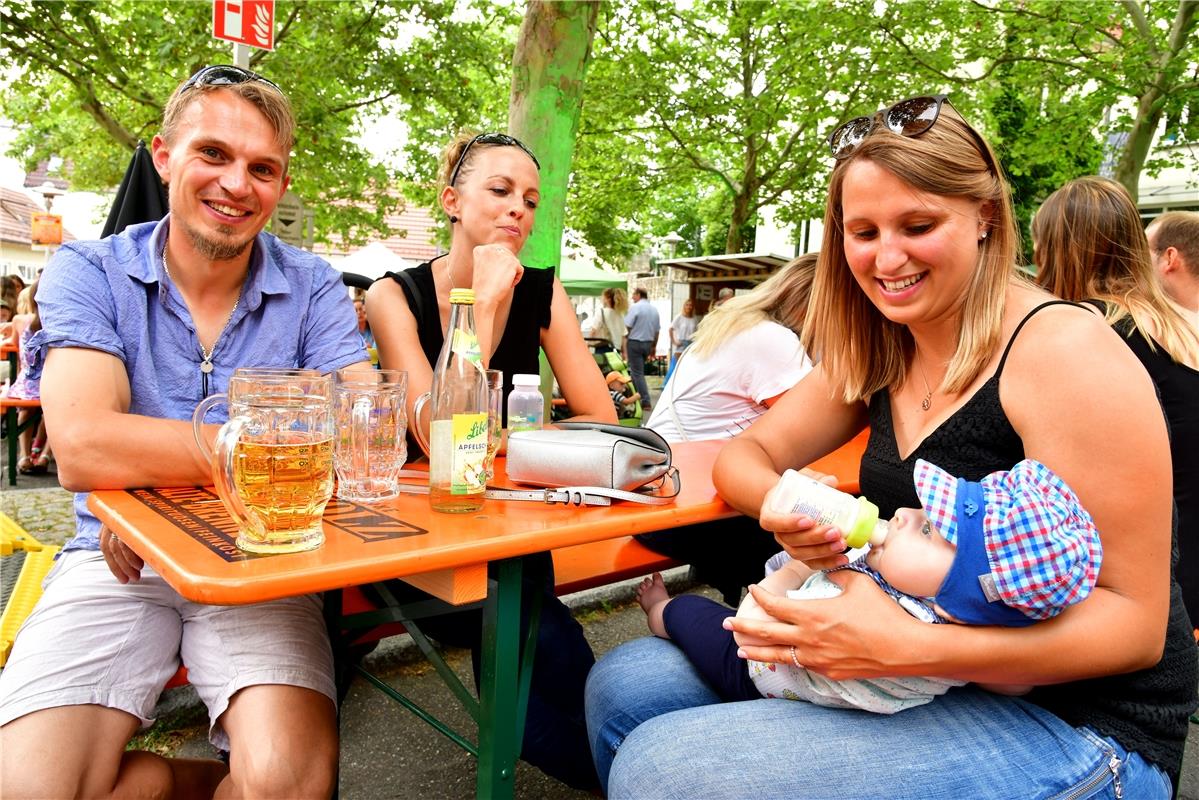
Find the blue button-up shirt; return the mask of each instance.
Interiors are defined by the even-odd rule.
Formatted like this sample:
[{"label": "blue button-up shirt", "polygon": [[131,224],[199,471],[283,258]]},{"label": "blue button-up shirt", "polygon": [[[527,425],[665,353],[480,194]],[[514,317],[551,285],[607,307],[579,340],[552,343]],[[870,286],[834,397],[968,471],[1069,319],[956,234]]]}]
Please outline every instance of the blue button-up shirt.
[{"label": "blue button-up shirt", "polygon": [[625,319],[625,323],[628,328],[627,338],[633,340],[656,342],[659,336],[660,326],[660,316],[655,306],[648,299],[642,299],[632,305]]},{"label": "blue button-up shirt", "polygon": [[[58,250],[40,279],[37,300],[43,328],[29,341],[30,375],[39,378],[48,349],[60,347],[93,349],[109,353],[124,362],[131,390],[130,414],[189,421],[203,393],[200,344],[191,315],[178,288],[166,278],[161,256],[169,227],[169,215],[164,221],[131,226],[122,233],[101,240],[69,242]],[[310,368],[326,373],[367,359],[352,304],[337,272],[320,258],[285,244],[272,235],[260,233],[253,242],[248,275],[237,307],[211,351],[213,369],[207,380],[209,393],[224,392],[236,367],[277,367]],[[86,494],[76,494],[77,535],[63,550],[98,549],[100,522],[86,509]],[[214,412],[207,421],[224,421]]]}]

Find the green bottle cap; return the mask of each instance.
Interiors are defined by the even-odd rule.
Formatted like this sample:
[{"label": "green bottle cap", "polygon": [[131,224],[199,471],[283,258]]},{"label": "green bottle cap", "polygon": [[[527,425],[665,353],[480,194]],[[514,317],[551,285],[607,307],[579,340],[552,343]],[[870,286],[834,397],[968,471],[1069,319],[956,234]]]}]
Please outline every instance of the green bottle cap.
[{"label": "green bottle cap", "polygon": [[474,291],[470,288],[453,288],[450,293],[450,301],[452,304],[473,305],[474,301]]}]

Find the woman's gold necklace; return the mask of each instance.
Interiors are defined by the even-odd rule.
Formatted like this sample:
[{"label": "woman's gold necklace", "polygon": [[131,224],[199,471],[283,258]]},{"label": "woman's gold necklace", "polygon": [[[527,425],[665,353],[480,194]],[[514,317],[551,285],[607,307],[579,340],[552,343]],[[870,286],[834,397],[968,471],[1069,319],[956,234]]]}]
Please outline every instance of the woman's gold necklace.
[{"label": "woman's gold necklace", "polygon": [[917,364],[926,389],[926,392],[921,402],[921,409],[927,412],[931,407],[932,390],[925,374],[922,364]]}]

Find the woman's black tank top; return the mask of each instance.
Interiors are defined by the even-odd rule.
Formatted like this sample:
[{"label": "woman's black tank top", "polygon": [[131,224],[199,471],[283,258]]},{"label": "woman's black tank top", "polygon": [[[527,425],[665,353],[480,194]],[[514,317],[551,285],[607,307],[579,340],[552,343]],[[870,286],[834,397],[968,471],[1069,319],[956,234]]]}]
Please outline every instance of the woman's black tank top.
[{"label": "woman's black tank top", "polygon": [[[525,267],[522,277],[514,289],[511,307],[504,332],[489,362],[489,368],[502,370],[504,381],[504,414],[506,423],[507,396],[512,390],[512,376],[516,374],[538,374],[541,330],[550,326],[554,271],[550,269],[534,269]],[[417,321],[421,347],[430,365],[435,366],[444,341],[437,304],[432,262],[426,262],[404,272],[413,281],[411,286],[396,273],[390,272],[385,275],[399,284]],[[412,286],[417,290],[419,296],[413,296]]]},{"label": "woman's black tank top", "polygon": [[[1120,742],[1125,748],[1160,766],[1177,783],[1190,713],[1197,707],[1196,686],[1199,676],[1195,643],[1177,583],[1172,577],[1166,643],[1162,658],[1155,666],[1135,673],[1040,687],[1025,697],[1076,727],[1087,726]],[[913,481],[915,461],[920,457],[959,477],[977,481],[991,472],[1010,468],[1025,457],[1022,441],[1007,419],[1000,401],[999,386],[1005,363],[1015,339],[1029,318],[1048,305],[1073,303],[1050,301],[1032,309],[1013,331],[994,375],[955,413],[934,430],[905,458],[900,458],[893,428],[889,393],[885,388],[873,395],[869,404],[870,437],[861,464],[860,483],[863,494],[879,506],[880,514],[890,516],[900,507],[919,508]],[[1177,533],[1175,529],[1173,551],[1177,553]]]}]

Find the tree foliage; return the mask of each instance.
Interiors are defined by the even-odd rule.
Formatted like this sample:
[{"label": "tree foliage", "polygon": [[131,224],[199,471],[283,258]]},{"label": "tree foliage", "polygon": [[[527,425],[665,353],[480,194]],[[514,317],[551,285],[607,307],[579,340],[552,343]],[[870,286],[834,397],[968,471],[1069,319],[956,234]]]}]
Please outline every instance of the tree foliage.
[{"label": "tree foliage", "polygon": [[1199,111],[1194,99],[1199,92],[1199,36],[1194,35],[1199,4],[1194,0],[1102,0],[1098,2],[1060,2],[1056,0],[1002,0],[996,3],[931,0],[921,4],[891,5],[878,21],[882,45],[906,51],[921,73],[991,107],[1006,151],[1006,167],[1020,179],[1040,171],[1051,182],[1104,168],[1136,198],[1141,173],[1168,164],[1183,165],[1181,148],[1162,148],[1153,164],[1147,157],[1164,117],[1178,120],[1177,133],[1186,135],[1188,115]]},{"label": "tree foliage", "polygon": [[[566,221],[608,260],[623,260],[672,231],[684,237],[679,255],[742,250],[760,209],[773,205],[783,223],[818,216],[831,163],[823,137],[839,122],[909,95],[948,92],[959,111],[996,145],[1023,219],[1053,189],[1074,176],[1106,169],[1134,192],[1141,172],[1196,162],[1191,148],[1199,134],[1199,62],[1196,53],[1196,0],[782,0],[772,3],[737,0],[624,0],[602,4],[586,81],[579,133],[566,201]],[[294,189],[318,212],[318,235],[358,239],[380,229],[397,187],[408,200],[436,209],[434,181],[440,148],[459,128],[506,130],[514,51],[524,6],[517,0],[330,0],[279,3],[278,50],[255,53],[253,67],[284,85],[297,107],[301,138],[293,158]],[[67,158],[75,187],[105,189],[116,185],[136,139],[152,136],[170,88],[200,65],[227,60],[228,47],[209,38],[210,4],[179,0],[52,3],[0,0],[6,74],[0,110],[21,131],[13,148],[29,165],[55,154]],[[372,158],[360,143],[365,119],[388,114],[401,118],[408,138],[395,144],[402,163],[389,169]],[[1172,146],[1150,148],[1164,118]]]},{"label": "tree foliage", "polygon": [[887,68],[891,61],[857,45],[858,18],[845,14],[846,2],[755,3],[738,0],[699,0],[692,4],[643,0],[609,8],[588,86],[581,155],[587,182],[602,190],[616,190],[623,199],[605,197],[582,186],[573,200],[587,217],[609,215],[619,201],[638,217],[636,206],[656,192],[685,185],[698,188],[700,197],[718,189],[727,198],[723,252],[737,252],[745,247],[744,231],[764,205],[784,205],[797,212],[818,191],[828,159],[823,139],[840,108],[862,97],[875,97],[893,78]]}]

